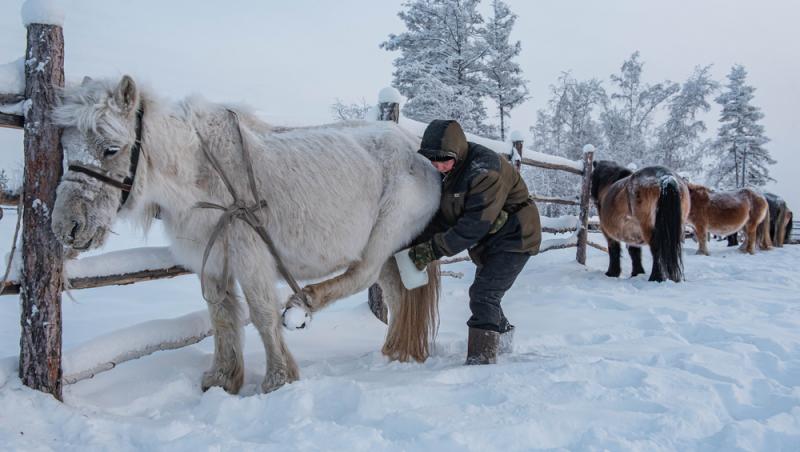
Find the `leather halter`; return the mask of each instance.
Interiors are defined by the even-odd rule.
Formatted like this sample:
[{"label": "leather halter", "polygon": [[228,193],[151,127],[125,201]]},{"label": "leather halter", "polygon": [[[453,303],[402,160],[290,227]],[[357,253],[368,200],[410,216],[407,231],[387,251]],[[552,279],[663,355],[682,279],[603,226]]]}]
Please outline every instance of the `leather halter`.
[{"label": "leather halter", "polygon": [[136,134],[135,141],[131,149],[129,173],[122,181],[113,178],[106,172],[99,168],[92,166],[75,163],[69,164],[68,170],[84,174],[121,190],[121,195],[120,204],[118,210],[122,209],[128,199],[133,188],[141,150],[142,138],[143,108],[138,108],[136,118]]}]

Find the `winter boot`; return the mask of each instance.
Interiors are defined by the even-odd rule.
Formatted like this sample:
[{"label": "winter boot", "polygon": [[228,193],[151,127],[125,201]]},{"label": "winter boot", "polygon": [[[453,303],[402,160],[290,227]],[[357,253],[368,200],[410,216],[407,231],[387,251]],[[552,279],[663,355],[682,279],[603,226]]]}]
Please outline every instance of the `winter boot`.
[{"label": "winter boot", "polygon": [[509,324],[507,328],[500,334],[499,343],[499,354],[507,354],[513,352],[513,340],[515,328],[514,326]]},{"label": "winter boot", "polygon": [[467,357],[465,365],[495,364],[499,347],[500,339],[500,333],[494,331],[475,328],[469,328]]}]

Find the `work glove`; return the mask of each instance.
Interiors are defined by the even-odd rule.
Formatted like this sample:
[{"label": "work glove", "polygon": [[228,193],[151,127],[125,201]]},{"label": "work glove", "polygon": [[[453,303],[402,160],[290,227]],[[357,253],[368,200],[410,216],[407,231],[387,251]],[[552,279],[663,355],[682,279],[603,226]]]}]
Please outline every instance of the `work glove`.
[{"label": "work glove", "polygon": [[436,256],[434,252],[432,242],[430,241],[426,241],[411,247],[409,251],[409,256],[418,270],[422,271],[432,261],[436,260]]}]

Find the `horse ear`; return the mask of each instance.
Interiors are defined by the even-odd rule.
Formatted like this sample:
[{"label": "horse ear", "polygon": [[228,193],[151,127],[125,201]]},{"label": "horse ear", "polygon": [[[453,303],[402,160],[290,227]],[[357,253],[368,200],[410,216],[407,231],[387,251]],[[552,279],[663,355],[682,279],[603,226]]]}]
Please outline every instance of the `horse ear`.
[{"label": "horse ear", "polygon": [[90,77],[86,76],[84,76],[84,77],[81,83],[81,87],[82,86],[86,85],[93,80]]},{"label": "horse ear", "polygon": [[127,115],[132,115],[138,105],[139,95],[138,89],[135,83],[131,77],[125,74],[121,80],[114,94],[114,100],[118,107]]}]

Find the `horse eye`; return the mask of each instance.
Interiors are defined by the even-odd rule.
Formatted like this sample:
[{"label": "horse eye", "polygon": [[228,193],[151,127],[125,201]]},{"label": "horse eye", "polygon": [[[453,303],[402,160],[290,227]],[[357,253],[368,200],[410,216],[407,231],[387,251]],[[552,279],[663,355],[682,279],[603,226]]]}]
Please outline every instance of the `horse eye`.
[{"label": "horse eye", "polygon": [[105,148],[104,153],[104,157],[109,157],[115,155],[118,151],[119,153],[120,147],[118,146],[109,146]]}]

